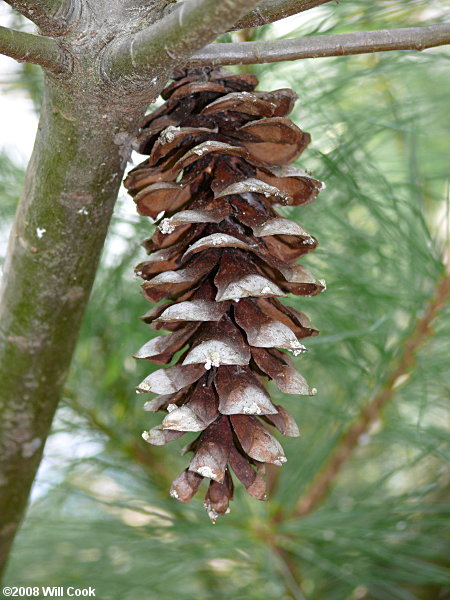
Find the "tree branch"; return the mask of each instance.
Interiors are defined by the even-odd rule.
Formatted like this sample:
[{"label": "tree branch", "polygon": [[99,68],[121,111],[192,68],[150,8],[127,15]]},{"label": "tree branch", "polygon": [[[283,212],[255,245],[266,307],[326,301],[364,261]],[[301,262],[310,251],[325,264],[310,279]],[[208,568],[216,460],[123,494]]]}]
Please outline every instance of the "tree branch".
[{"label": "tree branch", "polygon": [[156,69],[167,70],[181,63],[194,52],[215,39],[230,27],[251,8],[257,5],[259,0],[192,0],[153,25],[132,36],[127,35],[120,41],[110,47],[105,57],[105,73],[110,79],[124,78],[145,78]]},{"label": "tree branch", "polygon": [[66,55],[56,42],[52,39],[13,30],[0,26],[0,53],[8,56],[20,62],[30,62],[41,66],[55,73],[61,73],[68,69],[68,61]]},{"label": "tree branch", "polygon": [[347,34],[324,35],[302,38],[274,41],[235,43],[220,43],[208,45],[199,52],[193,55],[185,64],[189,66],[224,65],[268,63],[309,58],[339,56],[397,50],[421,50],[442,45],[450,44],[450,24],[434,24],[427,26],[387,30],[379,30]]},{"label": "tree branch", "polygon": [[331,1],[332,0],[266,0],[248,14],[231,28],[230,31],[253,27],[262,26],[302,12]]},{"label": "tree branch", "polygon": [[32,21],[46,34],[63,34],[67,29],[68,23],[75,13],[79,12],[81,8],[80,3],[74,0],[5,0],[11,7]]},{"label": "tree branch", "polygon": [[343,436],[325,468],[321,471],[304,497],[300,498],[295,513],[295,517],[303,517],[309,514],[323,501],[343,467],[352,455],[358,445],[360,437],[369,431],[372,425],[379,420],[381,412],[388,402],[392,399],[399,384],[410,372],[415,362],[417,354],[420,348],[433,334],[431,327],[432,323],[446,304],[450,296],[450,271],[446,272],[437,285],[435,295],[428,305],[424,314],[417,322],[411,334],[405,343],[402,355],[396,367],[388,377],[381,391],[363,408],[359,417]]}]

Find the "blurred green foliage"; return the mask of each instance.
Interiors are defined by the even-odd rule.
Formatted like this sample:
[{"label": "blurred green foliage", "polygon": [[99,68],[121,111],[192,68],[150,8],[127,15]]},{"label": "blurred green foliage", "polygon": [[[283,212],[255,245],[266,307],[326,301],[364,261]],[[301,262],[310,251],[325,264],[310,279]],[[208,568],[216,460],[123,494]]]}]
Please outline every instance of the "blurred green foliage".
[{"label": "blurred green foliage", "polygon": [[[442,311],[409,376],[400,381],[383,416],[364,437],[336,481],[325,502],[304,519],[290,518],[274,524],[272,517],[280,506],[289,514],[327,460],[343,433],[377,392],[381,390],[443,273],[442,255],[448,244],[448,143],[450,131],[448,116],[450,50],[445,47],[422,53],[394,53],[254,66],[262,89],[293,87],[301,98],[294,114],[295,123],[312,134],[313,142],[298,162],[328,184],[326,190],[308,208],[282,209],[320,240],[320,248],[303,262],[328,283],[328,292],[312,299],[294,298],[288,302],[310,315],[322,334],[308,342],[309,353],[297,359],[300,369],[320,392],[315,398],[277,397],[301,424],[301,439],[282,439],[289,461],[280,471],[271,502],[262,505],[238,489],[230,514],[211,527],[198,498],[184,507],[168,497],[169,482],[187,462],[177,454],[185,440],[160,448],[150,448],[140,438],[141,431],[159,423],[162,417],[142,412],[142,396],[134,396],[133,389],[154,367],[129,358],[154,333],[136,319],[149,308],[133,278],[133,266],[145,256],[138,243],[152,233],[148,220],[134,216],[131,198],[120,197],[67,387],[34,493],[35,499],[19,536],[5,581],[7,585],[95,586],[101,600],[147,598],[274,600],[289,598],[315,600],[443,600],[449,597],[448,552],[443,534],[449,518],[448,440],[445,408],[449,387],[449,307]],[[285,23],[286,36],[413,25],[440,18],[450,6],[448,2],[388,1],[369,4],[360,0],[349,0],[338,5],[331,3]],[[7,223],[21,174],[3,157],[0,176],[1,209]],[[17,78],[37,100],[40,88],[21,66]],[[253,40],[283,36],[280,24],[253,31]]]}]

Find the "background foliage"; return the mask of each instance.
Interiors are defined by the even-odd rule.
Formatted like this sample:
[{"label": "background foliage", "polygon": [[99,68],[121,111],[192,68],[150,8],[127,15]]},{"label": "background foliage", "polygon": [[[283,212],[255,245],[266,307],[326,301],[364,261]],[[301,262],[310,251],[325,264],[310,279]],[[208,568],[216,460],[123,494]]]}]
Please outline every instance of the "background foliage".
[{"label": "background foliage", "polygon": [[[386,409],[360,438],[358,447],[334,481],[330,495],[307,516],[299,519],[292,513],[350,425],[385,386],[443,274],[442,258],[448,245],[448,114],[450,50],[442,48],[422,53],[396,53],[256,66],[253,70],[260,78],[260,90],[292,86],[300,96],[293,120],[312,134],[313,142],[299,163],[328,184],[313,206],[283,210],[319,239],[321,247],[304,262],[328,283],[328,291],[316,298],[289,300],[309,315],[322,334],[308,342],[309,353],[297,359],[310,384],[320,388],[316,398],[276,397],[293,413],[302,429],[301,439],[283,439],[289,462],[272,477],[272,501],[261,504],[238,489],[231,514],[211,526],[199,499],[183,506],[168,497],[168,484],[187,461],[176,453],[183,443],[153,449],[140,440],[141,431],[159,423],[160,416],[142,412],[142,396],[134,396],[133,389],[153,368],[129,358],[152,334],[137,318],[149,308],[133,278],[133,267],[145,255],[138,243],[151,234],[151,223],[134,215],[133,201],[124,195],[119,200],[65,394],[34,492],[34,500],[16,544],[5,582],[16,585],[93,585],[102,599],[205,599],[440,600],[450,597],[444,531],[448,519],[449,479],[445,402],[448,398],[449,308],[442,309],[414,363],[394,384],[395,391]],[[449,3],[389,0],[377,4],[352,0],[329,5],[248,34],[255,39],[413,25],[448,15]],[[0,156],[0,234],[5,237],[24,174],[7,156]],[[36,70],[21,66],[3,89],[23,87],[38,104],[41,86]],[[279,523],[273,517],[281,506],[285,516]]]}]

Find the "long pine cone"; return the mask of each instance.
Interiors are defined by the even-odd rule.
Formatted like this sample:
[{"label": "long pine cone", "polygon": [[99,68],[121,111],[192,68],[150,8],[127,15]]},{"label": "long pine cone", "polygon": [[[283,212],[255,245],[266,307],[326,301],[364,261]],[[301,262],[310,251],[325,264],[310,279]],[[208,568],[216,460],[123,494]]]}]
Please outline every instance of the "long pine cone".
[{"label": "long pine cone", "polygon": [[142,434],[150,444],[163,445],[189,432],[200,432],[197,438],[185,448],[194,455],[188,467],[172,484],[171,495],[184,503],[192,499],[204,477],[211,480],[204,503],[212,520],[226,512],[234,491],[230,468],[254,498],[266,500],[266,485],[263,477],[265,462],[280,466],[287,461],[281,446],[264,425],[273,426],[286,436],[298,436],[298,427],[285,409],[273,404],[262,382],[271,378],[283,393],[312,395],[316,392],[295,369],[285,349],[296,355],[306,350],[299,340],[317,334],[305,314],[283,304],[277,299],[291,293],[307,297],[321,292],[325,285],[294,261],[315,248],[318,242],[296,222],[277,216],[276,205],[302,206],[313,201],[324,185],[300,169],[287,165],[296,160],[311,139],[287,118],[297,97],[292,90],[282,89],[271,92],[255,92],[257,77],[245,74],[236,75],[222,69],[178,70],[173,81],[162,93],[165,103],[145,119],[138,142],[138,150],[150,157],[128,174],[125,184],[136,203],[139,214],[160,221],[156,233],[143,244],[150,257],[135,269],[144,280],[143,293],[150,302],[159,303],[142,318],[154,329],[166,329],[173,333],[153,339],[142,347],[135,357],[166,365],[181,351],[175,365],[154,372],[138,386],[138,392],[152,392],[159,395],[144,405],[147,411],[168,411],[161,425]]}]

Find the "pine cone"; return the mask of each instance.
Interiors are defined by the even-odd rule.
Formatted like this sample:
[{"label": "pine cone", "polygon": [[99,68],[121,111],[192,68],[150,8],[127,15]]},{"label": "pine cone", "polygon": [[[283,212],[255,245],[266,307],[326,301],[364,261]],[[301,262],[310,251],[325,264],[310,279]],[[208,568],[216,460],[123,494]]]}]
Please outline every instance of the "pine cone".
[{"label": "pine cone", "polygon": [[315,248],[318,242],[298,224],[277,215],[275,205],[304,205],[313,201],[324,185],[298,168],[289,166],[307,146],[311,138],[285,117],[292,111],[297,94],[287,88],[270,92],[254,92],[258,80],[253,75],[235,75],[221,69],[180,70],[161,96],[167,101],[144,121],[137,149],[150,157],[129,173],[125,183],[141,215],[160,221],[156,233],[142,244],[151,256],[135,270],[145,281],[142,292],[150,302],[170,301],[153,307],[142,319],[153,328],[170,330],[172,334],[153,339],[140,349],[135,357],[166,365],[181,351],[175,365],[152,373],[139,386],[137,391],[160,394],[144,406],[148,411],[168,411],[161,425],[142,435],[150,444],[161,445],[176,439],[188,432],[202,432],[184,451],[194,453],[188,468],[172,483],[171,495],[184,503],[192,499],[204,477],[210,479],[205,505],[212,520],[226,511],[234,493],[230,467],[254,498],[266,500],[266,488],[263,476],[265,462],[281,466],[287,460],[279,443],[265,427],[267,423],[289,437],[299,435],[297,425],[284,408],[273,404],[262,382],[271,378],[283,393],[315,395],[282,348],[296,355],[306,350],[299,339],[318,334],[304,314],[277,300],[289,293],[311,297],[324,289],[324,282],[316,280],[306,269],[292,262]]}]

